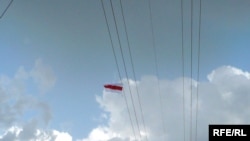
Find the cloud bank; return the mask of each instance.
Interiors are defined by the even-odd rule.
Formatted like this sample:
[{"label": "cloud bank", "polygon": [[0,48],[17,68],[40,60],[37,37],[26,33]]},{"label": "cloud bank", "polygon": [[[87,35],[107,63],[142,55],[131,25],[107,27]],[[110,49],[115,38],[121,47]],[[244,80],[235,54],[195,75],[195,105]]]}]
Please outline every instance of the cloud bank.
[{"label": "cloud bank", "polygon": [[0,75],[0,137],[0,141],[72,141],[72,137],[68,133],[60,132],[56,130],[48,129],[46,128],[48,124],[52,117],[52,114],[49,106],[46,102],[42,101],[37,98],[37,93],[31,93],[30,88],[32,83],[37,90],[35,92],[45,93],[55,85],[56,78],[52,70],[49,66],[44,64],[41,59],[35,61],[35,66],[29,71],[25,70],[23,66],[19,67],[19,68],[12,78],[8,76],[3,74]]},{"label": "cloud bank", "polygon": [[[184,139],[196,138],[200,141],[208,141],[208,124],[249,124],[250,109],[249,102],[250,86],[249,88],[250,77],[250,73],[231,66],[222,66],[212,71],[207,76],[207,80],[199,82],[189,78],[177,78],[173,80],[158,79],[156,76],[144,76],[136,82],[133,80],[123,80],[124,88],[123,94],[120,94],[104,91],[101,96],[96,96],[96,100],[103,112],[99,114],[107,123],[100,124],[89,133],[88,137],[76,140],[77,141],[150,141],[169,140],[181,141]],[[37,60],[34,67],[30,71],[26,71],[24,67],[20,67],[13,78],[5,75],[0,75],[0,120],[1,128],[0,141],[73,141],[73,137],[69,133],[47,128],[47,125],[52,117],[49,105],[45,102],[38,99],[34,96],[27,93],[27,83],[33,82],[39,91],[46,92],[55,85],[56,78],[52,70],[49,66],[43,64],[42,60]],[[197,96],[197,87],[199,96]]]},{"label": "cloud bank", "polygon": [[[81,140],[82,141],[139,141],[140,139],[144,141],[157,141],[165,139],[169,141],[181,141],[184,139],[196,138],[200,141],[208,141],[208,124],[249,124],[250,108],[249,102],[250,96],[250,73],[231,66],[223,66],[214,70],[209,74],[207,76],[207,81],[198,82],[189,78],[178,78],[174,80],[165,80],[159,79],[154,76],[143,76],[140,81],[136,82],[132,80],[127,81],[123,79],[124,87],[124,95],[104,91],[102,96],[96,96],[96,99],[103,111],[102,115],[109,119],[107,124],[100,125],[91,131],[88,137]],[[192,82],[192,100],[191,97],[191,80]],[[197,100],[197,85],[198,87],[198,103]],[[137,89],[139,93],[139,98],[138,100]],[[126,100],[127,98],[128,107],[126,105]],[[130,117],[128,113],[128,108],[130,112]],[[133,99],[131,100],[130,91]],[[131,118],[132,122],[131,126],[130,118]],[[183,86],[183,79],[184,81],[184,89]],[[135,112],[133,111],[135,106]]]}]

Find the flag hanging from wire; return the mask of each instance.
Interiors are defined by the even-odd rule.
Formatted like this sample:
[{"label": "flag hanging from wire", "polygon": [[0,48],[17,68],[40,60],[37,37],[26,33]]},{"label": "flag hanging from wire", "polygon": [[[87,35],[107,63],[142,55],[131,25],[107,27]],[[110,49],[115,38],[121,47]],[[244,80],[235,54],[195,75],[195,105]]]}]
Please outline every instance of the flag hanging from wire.
[{"label": "flag hanging from wire", "polygon": [[106,91],[115,92],[122,92],[123,88],[122,84],[118,83],[114,84],[105,84],[104,87]]}]

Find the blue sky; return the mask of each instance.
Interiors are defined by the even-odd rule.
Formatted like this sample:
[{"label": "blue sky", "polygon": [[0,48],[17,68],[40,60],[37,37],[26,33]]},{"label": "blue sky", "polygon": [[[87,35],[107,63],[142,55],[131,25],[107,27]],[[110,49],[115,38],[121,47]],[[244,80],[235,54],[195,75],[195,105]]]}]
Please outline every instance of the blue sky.
[{"label": "blue sky", "polygon": [[[11,107],[26,99],[28,103],[22,108],[11,109],[17,112],[12,120],[4,120],[0,119],[0,123],[6,125],[0,128],[3,134],[12,127],[16,126],[20,128],[29,127],[33,130],[38,129],[43,129],[54,135],[65,135],[72,138],[68,140],[99,141],[99,139],[91,138],[91,134],[95,131],[105,132],[106,140],[129,140],[128,137],[123,137],[125,130],[114,128],[119,117],[119,111],[122,111],[123,106],[115,108],[109,105],[116,104],[115,100],[121,100],[114,95],[106,101],[107,95],[103,90],[103,84],[120,81],[116,66],[101,4],[101,0],[52,0],[25,0],[23,1],[14,1],[0,21],[0,64],[2,64],[0,71],[1,80],[0,89],[7,98],[7,102],[0,102],[1,106]],[[200,75],[202,95],[207,93],[210,88],[216,85],[218,91],[209,90],[213,94],[223,95],[222,100],[225,92],[229,98],[233,93],[240,93],[250,94],[249,90],[246,85],[248,81],[249,63],[250,27],[249,8],[250,2],[246,0],[239,1],[229,0],[203,0],[201,13],[200,60]],[[152,80],[152,86],[156,87],[155,80],[159,80],[163,90],[167,93],[173,90],[182,90],[182,60],[181,55],[182,51],[181,20],[181,1],[171,0],[151,0],[152,18],[159,74],[159,78],[155,78],[156,74],[153,50],[153,40],[151,31],[148,1],[142,0],[122,0],[127,29],[133,60],[135,73],[141,88],[145,92],[143,100],[145,109],[150,99],[155,99],[147,92],[146,88]],[[183,1],[184,51],[184,66],[186,81],[185,85],[189,85],[190,74],[191,36],[191,17],[190,13],[191,1]],[[119,33],[127,67],[129,79],[134,82],[128,51],[124,27],[119,2],[112,0],[116,16]],[[199,21],[199,0],[193,0],[193,80],[197,80],[197,60]],[[108,0],[103,0],[121,72],[122,78],[126,78],[122,61],[110,4]],[[217,120],[204,118],[206,114],[201,117],[203,132],[199,137],[204,140],[206,124]],[[220,83],[229,79],[233,83],[243,84],[238,86],[243,92],[226,84]],[[239,121],[249,123],[249,120],[244,120],[248,112],[244,112],[240,114],[234,113]],[[147,126],[152,130],[151,140],[157,140],[155,133],[161,128]],[[0,5],[0,12],[3,12],[9,1],[3,0]],[[172,103],[174,107],[179,107],[169,100],[165,103]],[[210,102],[205,102],[204,107],[209,107]],[[233,105],[237,100],[232,100],[228,103]],[[172,111],[165,106],[166,110],[165,114]],[[149,108],[148,113],[158,111]],[[217,119],[223,119],[226,115],[221,115]],[[178,113],[175,118],[183,118]],[[156,119],[151,116],[148,120]],[[0,140],[7,136],[2,135]],[[130,124],[126,119],[124,123]],[[211,79],[206,79],[209,74]],[[218,108],[223,111],[228,109]],[[239,75],[245,78],[235,77]],[[59,133],[49,132],[53,130]],[[218,120],[219,123],[225,120]],[[131,87],[135,86],[133,82]],[[2,112],[1,114],[10,114]]]}]

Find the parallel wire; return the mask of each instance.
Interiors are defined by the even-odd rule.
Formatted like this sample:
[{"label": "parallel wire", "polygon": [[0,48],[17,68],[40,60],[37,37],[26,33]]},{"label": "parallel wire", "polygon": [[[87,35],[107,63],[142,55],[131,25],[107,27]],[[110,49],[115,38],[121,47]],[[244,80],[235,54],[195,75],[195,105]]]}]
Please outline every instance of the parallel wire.
[{"label": "parallel wire", "polygon": [[149,5],[150,19],[151,32],[153,40],[153,47],[154,51],[155,65],[157,78],[158,88],[158,93],[160,98],[160,102],[161,116],[163,127],[163,131],[165,135],[162,137],[164,137],[164,140],[166,140],[165,136],[166,135],[166,131],[164,119],[163,111],[162,96],[160,92],[159,79],[158,63],[157,54],[156,55],[155,39],[153,26],[152,13],[151,4],[150,0],[148,0]]},{"label": "parallel wire", "polygon": [[[103,11],[104,13],[106,24],[108,31],[111,44],[113,53],[115,60],[116,65],[119,75],[120,81],[121,79],[121,75],[120,70],[118,64],[117,58],[115,52],[113,41],[112,39],[110,30],[106,14],[103,2],[103,0],[101,0],[102,6]],[[136,136],[134,126],[132,121],[131,114],[129,108],[127,99],[125,94],[123,94],[124,96],[127,109],[129,117],[132,130],[133,133],[136,140]]]},{"label": "parallel wire", "polygon": [[126,76],[129,88],[129,91],[132,102],[132,104],[135,116],[137,126],[139,133],[140,141],[141,139],[140,128],[138,122],[138,120],[135,107],[134,102],[134,101],[131,90],[130,85],[128,78],[128,75],[125,62],[124,57],[123,49],[122,48],[119,34],[118,30],[115,16],[114,12],[113,3],[112,5],[112,0],[110,0],[111,8],[112,8],[112,12],[115,24],[116,30],[117,35],[119,44],[120,50],[122,57],[123,64],[125,71]]},{"label": "parallel wire", "polygon": [[[130,58],[131,63],[133,72],[133,76],[135,80],[136,82],[137,80],[137,78],[136,78],[134,66],[133,59],[132,55],[131,50],[130,44],[128,36],[126,23],[124,15],[124,9],[123,11],[122,1],[120,0],[120,5],[122,13],[123,23],[125,28],[126,38],[128,45],[129,52]],[[137,84],[138,83],[135,83],[137,95],[138,97],[139,105],[142,118],[143,127],[145,132],[146,132],[146,140],[148,140],[147,133],[146,129],[145,124],[144,116],[142,108],[141,102],[140,98],[141,99]]]},{"label": "parallel wire", "polygon": [[3,12],[0,17],[1,20],[3,16],[4,16],[8,9],[11,5],[14,0],[11,0]]},{"label": "parallel wire", "polygon": [[[197,66],[198,64],[197,77],[197,82],[199,83],[200,76],[199,77],[200,73],[200,45],[201,29],[201,9],[202,7],[201,0],[200,0],[199,19],[199,28],[198,43],[198,62]],[[199,98],[199,84],[198,85],[197,83],[197,88],[196,95],[197,93],[196,106],[196,116],[195,131],[195,141],[197,141],[197,137],[198,121],[198,114],[199,102],[198,104]]]},{"label": "parallel wire", "polygon": [[[190,109],[190,141],[192,141],[192,89],[192,77],[193,73],[192,70],[193,64],[192,66],[193,54],[193,0],[191,0],[191,59],[191,88]],[[183,29],[184,31],[183,24],[183,0],[181,0],[181,10],[182,30],[182,65],[183,85],[183,112],[184,132],[184,141],[185,141],[185,102],[184,81],[184,40],[184,36]],[[158,65],[156,52],[155,43],[155,38],[154,34],[152,16],[151,5],[150,0],[148,0],[149,4],[150,13],[151,29],[153,41],[154,52],[156,68],[156,74],[158,78],[159,76],[158,69]],[[200,39],[201,19],[201,0],[200,1],[199,26],[198,53],[198,67],[197,78],[197,82],[199,82],[200,62]],[[125,28],[126,36],[128,44],[130,56],[131,63],[133,70],[133,75],[136,81],[136,79],[134,69],[133,59],[131,53],[127,30],[124,16],[122,4],[121,0],[120,1],[122,12],[123,20]],[[114,47],[109,27],[107,20],[106,13],[104,8],[103,1],[101,0],[107,26],[108,29],[114,55],[120,79],[121,79],[120,71],[118,65],[117,59],[115,54]],[[110,0],[113,16],[115,22],[116,30],[119,42],[121,54],[122,54],[123,64],[125,69],[126,77],[128,78],[126,67],[125,63],[122,49],[120,40],[117,26],[113,8],[112,1]],[[197,120],[198,114],[198,97],[199,93],[198,84],[197,87],[197,92],[196,90],[197,96],[196,113],[195,134],[195,140],[197,141],[197,128],[198,118]],[[137,126],[140,133],[140,128],[139,126],[135,108],[134,105],[133,98],[131,94],[131,90],[129,86],[130,95],[132,100],[132,102],[136,119]],[[128,106],[127,100],[125,95],[125,100],[126,102],[129,115],[131,124],[135,138],[136,138],[136,136],[130,112]],[[162,105],[162,101],[160,101],[161,107],[161,112],[163,125],[164,133],[166,133],[165,125],[163,117]],[[141,113],[143,114],[141,107],[140,98],[140,97],[137,86],[136,87]],[[159,84],[159,79],[158,82],[158,87],[160,98],[161,99],[160,89]],[[143,118],[144,131],[145,129],[145,123]],[[140,139],[141,139],[141,135],[139,134],[140,135]],[[129,84],[129,80],[128,82],[128,86]]]},{"label": "parallel wire", "polygon": [[192,70],[193,64],[192,66],[193,54],[193,0],[191,0],[191,59],[190,57],[191,61],[191,86],[190,101],[190,141],[192,141],[192,97],[193,99],[192,92],[192,72],[193,74]]},{"label": "parallel wire", "polygon": [[185,130],[186,126],[185,128],[186,121],[185,123],[186,120],[185,117],[186,119],[185,114],[185,94],[184,85],[185,87],[184,83],[184,79],[185,81],[184,76],[184,40],[183,42],[184,38],[184,33],[183,28],[184,30],[183,25],[183,0],[181,0],[181,18],[182,28],[181,26],[182,34],[182,46],[181,44],[182,48],[182,84],[183,92],[182,90],[183,96],[183,124],[184,140],[185,141],[186,137],[186,132],[185,134],[186,128]]}]

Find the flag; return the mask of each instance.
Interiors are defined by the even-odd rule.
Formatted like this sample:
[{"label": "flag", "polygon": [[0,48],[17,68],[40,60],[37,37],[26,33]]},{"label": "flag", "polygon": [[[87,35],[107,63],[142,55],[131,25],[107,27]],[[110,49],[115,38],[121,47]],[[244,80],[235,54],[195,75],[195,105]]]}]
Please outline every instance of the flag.
[{"label": "flag", "polygon": [[122,92],[123,89],[122,84],[105,84],[104,86],[105,90],[107,90],[113,92]]}]

